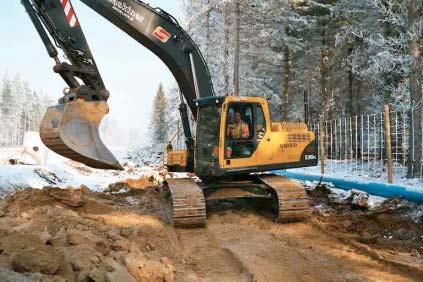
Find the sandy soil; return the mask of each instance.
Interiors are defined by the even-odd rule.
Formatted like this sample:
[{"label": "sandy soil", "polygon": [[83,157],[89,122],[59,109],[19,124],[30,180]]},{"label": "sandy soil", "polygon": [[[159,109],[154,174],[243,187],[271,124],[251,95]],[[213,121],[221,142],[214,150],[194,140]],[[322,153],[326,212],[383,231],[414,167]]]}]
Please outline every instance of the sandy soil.
[{"label": "sandy soil", "polygon": [[[328,221],[334,225],[335,217],[316,215],[309,222],[278,225],[252,210],[244,209],[239,211],[223,210],[215,206],[211,207],[206,229],[175,229],[166,224],[165,210],[161,195],[160,187],[142,188],[149,185],[147,179],[126,183],[121,183],[111,187],[110,193],[94,193],[83,187],[77,190],[62,190],[51,188],[40,190],[24,190],[4,199],[0,204],[0,281],[191,281],[419,281],[423,280],[423,270],[419,255],[412,256],[412,246],[405,251],[416,260],[406,265],[392,263],[371,251],[383,251],[383,244],[374,249],[370,244],[360,244],[357,237],[347,237],[343,229],[336,230],[329,228]],[[134,186],[125,193],[114,193],[129,185]],[[390,246],[391,255],[399,255],[394,246]]]}]

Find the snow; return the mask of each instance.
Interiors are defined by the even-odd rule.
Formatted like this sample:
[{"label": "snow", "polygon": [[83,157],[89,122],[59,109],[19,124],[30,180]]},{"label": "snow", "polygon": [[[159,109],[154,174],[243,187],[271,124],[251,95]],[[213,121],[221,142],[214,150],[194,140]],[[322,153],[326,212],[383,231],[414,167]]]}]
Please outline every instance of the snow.
[{"label": "snow", "polygon": [[[49,152],[49,157],[45,165],[18,165],[14,166],[3,164],[0,165],[0,197],[19,189],[31,188],[40,189],[45,187],[52,186],[61,188],[86,186],[93,191],[103,191],[109,187],[109,185],[129,179],[138,179],[144,176],[152,176],[157,180],[162,181],[162,177],[159,172],[159,168],[163,162],[163,153],[152,149],[151,147],[139,147],[137,148],[115,148],[111,150],[114,154],[125,167],[124,171],[99,170],[90,168],[68,160]],[[326,183],[330,191],[330,197],[333,201],[341,203],[347,200],[354,204],[358,204],[364,200],[369,209],[373,209],[381,205],[385,198],[374,196],[362,191],[356,190],[345,191],[337,188],[330,183]],[[327,176],[338,178],[345,178],[354,179],[358,181],[368,181],[381,180],[370,176],[362,177],[355,176],[349,172],[340,170],[335,172],[328,173]],[[10,149],[0,149],[0,161],[7,160],[11,155],[19,153],[20,149],[14,148]],[[292,171],[319,175],[319,167],[293,169]],[[318,182],[305,181],[303,184],[308,189],[313,190],[317,186]],[[183,178],[190,177],[185,173],[171,173],[169,177],[176,178]],[[114,193],[124,193],[127,191],[123,190]],[[418,189],[422,189],[422,186],[418,186]]]},{"label": "snow", "polygon": [[[367,192],[355,189],[349,190],[347,191],[334,187],[332,183],[320,183],[325,184],[329,191],[330,191],[329,198],[333,202],[341,204],[347,202],[357,205],[364,205],[370,210],[376,209],[381,206],[383,202],[387,200],[386,198],[373,195],[367,193]],[[303,184],[307,190],[314,190],[319,184],[319,182],[315,181],[314,182],[308,181],[304,181]],[[316,208],[322,208],[317,206]]]},{"label": "snow", "polygon": [[[372,169],[372,166],[369,166],[369,169],[362,172],[356,169],[357,164],[353,163],[348,163],[344,162],[340,164],[335,162],[326,161],[325,166],[325,172],[324,176],[330,178],[344,179],[347,180],[362,183],[376,182],[379,183],[387,183],[386,172],[382,172]],[[409,191],[423,191],[423,178],[410,179],[404,178],[404,171],[394,170],[394,184],[399,185],[405,187]],[[313,175],[320,175],[320,164],[319,166],[302,168],[292,169],[288,170],[291,172],[302,173]]]},{"label": "snow", "polygon": [[62,188],[71,187],[80,187],[82,184],[94,191],[103,191],[111,184],[123,181],[130,178],[135,179],[140,177],[153,175],[159,178],[157,171],[150,167],[137,168],[121,172],[97,170],[94,169],[80,172],[77,168],[68,165],[64,163],[61,167],[57,165],[48,167],[42,166],[16,165],[18,166],[0,165],[0,196],[6,193],[9,193],[17,189],[33,188],[40,189],[44,187],[51,186]]},{"label": "snow", "polygon": [[[111,184],[124,181],[128,179],[138,179],[144,176],[152,176],[160,182],[161,177],[156,166],[137,166],[128,164],[128,149],[124,148],[117,148],[112,150],[115,155],[122,163],[126,163],[124,171],[101,170],[89,168],[85,166],[60,157],[52,157],[53,152],[49,152],[49,158],[46,165],[16,165],[0,164],[0,197],[19,189],[24,189],[29,188],[40,189],[51,186],[61,188],[87,186],[90,190],[99,192],[105,190]],[[20,149],[0,149],[0,160],[7,160],[9,156],[18,153]],[[151,153],[145,152],[145,155],[151,156]]]},{"label": "snow", "polygon": [[164,160],[163,158],[164,154],[163,150],[165,146],[160,147],[161,149],[157,148],[160,146],[155,146],[155,149],[151,146],[145,146],[141,147],[134,147],[127,150],[121,151],[117,158],[120,159],[124,156],[126,162],[131,165],[139,167],[146,166],[155,165],[159,165],[163,164]]},{"label": "snow", "polygon": [[20,154],[22,150],[23,149],[17,148],[3,148],[5,149],[0,149],[0,164],[8,164],[10,159],[17,158]]},{"label": "snow", "polygon": [[[407,215],[413,222],[418,223],[423,223],[423,205],[419,205],[415,207],[412,212]],[[423,236],[420,237],[423,239]]]},{"label": "snow", "polygon": [[370,195],[366,192],[354,189],[350,190],[347,191],[335,188],[330,189],[332,193],[330,196],[334,201],[338,203],[342,203],[346,201],[350,201],[351,203],[356,205],[360,205],[360,202],[365,202],[366,207],[367,207],[371,210],[376,208],[382,205],[382,204],[386,199],[387,198],[371,195]]}]

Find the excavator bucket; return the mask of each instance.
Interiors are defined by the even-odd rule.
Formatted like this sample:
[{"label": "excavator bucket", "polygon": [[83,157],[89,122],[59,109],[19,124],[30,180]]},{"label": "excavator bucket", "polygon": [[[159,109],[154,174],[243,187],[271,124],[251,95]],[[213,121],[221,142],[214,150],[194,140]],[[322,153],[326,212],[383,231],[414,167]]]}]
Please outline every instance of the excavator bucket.
[{"label": "excavator bucket", "polygon": [[101,169],[109,169],[122,170],[122,167],[113,155],[101,141],[99,133],[99,125],[102,119],[108,112],[108,106],[106,102],[86,102],[82,100],[75,101],[50,107],[47,111],[43,118],[40,128],[40,135],[43,142],[47,147],[58,154],[91,167]]}]

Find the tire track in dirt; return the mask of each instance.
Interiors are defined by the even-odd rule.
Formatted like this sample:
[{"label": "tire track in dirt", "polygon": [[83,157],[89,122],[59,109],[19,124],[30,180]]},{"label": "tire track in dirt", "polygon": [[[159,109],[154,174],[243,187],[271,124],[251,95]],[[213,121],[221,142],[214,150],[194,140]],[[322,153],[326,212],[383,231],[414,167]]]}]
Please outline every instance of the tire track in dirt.
[{"label": "tire track in dirt", "polygon": [[207,228],[203,229],[179,229],[175,230],[180,249],[179,252],[183,255],[184,269],[184,274],[183,281],[226,281],[230,282],[235,281],[252,281],[252,275],[246,270],[241,262],[230,252],[220,246],[215,237]]},{"label": "tire track in dirt", "polygon": [[[383,264],[358,251],[329,233],[316,228],[312,223],[277,224],[253,211],[238,210],[222,211],[210,211],[206,228],[190,229],[176,229],[164,222],[164,202],[159,191],[152,189],[135,193],[108,195],[81,190],[59,190],[51,188],[43,190],[24,190],[1,202],[3,215],[0,219],[0,246],[3,251],[0,255],[0,271],[12,271],[15,254],[27,251],[21,247],[28,246],[26,236],[37,239],[39,250],[48,249],[64,255],[63,267],[67,266],[68,274],[57,270],[51,272],[55,274],[54,278],[75,277],[72,281],[120,274],[121,279],[111,281],[130,281],[121,277],[132,275],[138,281],[191,281],[295,281],[422,281],[413,271],[406,272]],[[58,256],[53,252],[44,254],[43,259],[54,259]],[[34,270],[34,275],[41,275],[38,270]],[[35,256],[34,261],[38,263],[40,258]],[[27,275],[17,273],[5,274],[10,275]],[[17,240],[18,235],[23,238]]]},{"label": "tire track in dirt", "polygon": [[241,213],[233,214],[229,212],[222,215],[213,214],[208,220],[208,232],[212,233],[217,242],[217,246],[230,252],[251,274],[254,281],[414,281],[413,277],[407,273],[388,268],[364,255],[359,254],[348,246],[343,244],[336,239],[314,228],[308,224],[302,223],[279,225],[255,214]]}]

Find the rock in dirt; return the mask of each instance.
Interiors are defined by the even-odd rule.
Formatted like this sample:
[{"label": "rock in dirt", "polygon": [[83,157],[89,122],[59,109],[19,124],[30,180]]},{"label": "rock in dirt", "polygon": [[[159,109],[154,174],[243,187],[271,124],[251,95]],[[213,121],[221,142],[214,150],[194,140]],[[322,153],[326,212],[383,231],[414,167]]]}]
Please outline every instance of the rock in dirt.
[{"label": "rock in dirt", "polygon": [[50,275],[54,274],[58,271],[59,267],[60,259],[57,259],[61,256],[51,248],[45,247],[44,248],[30,249],[24,250],[18,253],[13,257],[12,266],[14,271],[22,273],[35,273],[50,274]]},{"label": "rock in dirt", "polygon": [[61,282],[74,281],[72,280],[66,280],[58,276],[49,276],[38,273],[30,274],[23,274],[19,273],[6,269],[0,268],[0,281],[5,282]]},{"label": "rock in dirt", "polygon": [[116,182],[118,183],[113,183],[109,185],[107,189],[105,189],[105,192],[108,193],[118,193],[122,191],[125,191],[126,193],[126,188],[127,188],[125,183],[123,182]]},{"label": "rock in dirt", "polygon": [[43,232],[40,237],[41,240],[43,244],[51,244],[51,241],[52,237],[50,233],[49,232],[47,227],[45,227]]},{"label": "rock in dirt", "polygon": [[[137,281],[126,268],[119,264],[111,258],[107,258],[106,257],[105,262],[109,267],[113,269],[113,271],[106,274],[107,280],[109,282],[120,281],[135,282]],[[161,281],[159,280],[152,280],[155,281]],[[148,281],[146,280],[140,280],[143,281]]]},{"label": "rock in dirt", "polygon": [[34,234],[28,234],[22,233],[24,234],[13,234],[6,237],[2,238],[0,242],[2,253],[7,254],[14,254],[20,251],[34,248],[41,247],[44,245],[41,240],[39,236]]},{"label": "rock in dirt", "polygon": [[131,244],[132,242],[128,240],[122,239],[118,239],[117,241],[116,239],[111,247],[114,251],[117,251],[130,252],[131,248]]},{"label": "rock in dirt", "polygon": [[86,200],[84,199],[79,191],[69,189],[65,189],[65,190],[57,188],[54,188],[49,190],[49,194],[54,198],[60,202],[75,208],[80,207],[82,207],[86,202]]},{"label": "rock in dirt", "polygon": [[68,247],[64,249],[65,260],[71,263],[72,267],[75,271],[81,271],[86,270],[91,268],[91,266],[99,263],[102,256],[102,254],[97,251],[92,247],[84,244],[85,245],[79,245]]},{"label": "rock in dirt", "polygon": [[175,280],[174,275],[175,269],[169,258],[162,258],[160,262],[147,259],[147,258],[140,254],[131,253],[124,257],[124,263],[130,273],[139,281],[165,281],[170,282]]},{"label": "rock in dirt", "polygon": [[68,243],[72,245],[83,245],[81,244],[95,245],[99,242],[102,241],[102,237],[97,236],[92,233],[88,231],[82,231],[74,229],[72,229],[67,231],[67,235]]},{"label": "rock in dirt", "polygon": [[368,234],[362,234],[358,239],[359,242],[365,244],[376,244],[378,240],[378,237],[374,235]]},{"label": "rock in dirt", "polygon": [[65,227],[62,226],[56,234],[50,239],[50,243],[54,246],[62,246],[67,244],[67,241],[68,239]]},{"label": "rock in dirt", "polygon": [[356,190],[351,190],[351,195],[350,200],[351,204],[359,208],[368,208],[369,194],[365,192]]},{"label": "rock in dirt", "polygon": [[30,279],[22,274],[18,273],[5,269],[0,269],[0,281],[9,282],[17,282],[15,281],[24,282],[29,282],[30,280]]},{"label": "rock in dirt", "polygon": [[135,189],[144,189],[148,187],[150,187],[154,185],[154,177],[152,176],[148,177],[146,176],[136,179],[128,179],[124,182],[126,183],[128,187]]},{"label": "rock in dirt", "polygon": [[85,281],[106,282],[107,280],[106,276],[108,272],[99,268],[93,267],[95,268],[93,268],[89,270],[88,269],[80,272],[76,280],[77,281]]},{"label": "rock in dirt", "polygon": [[69,262],[65,261],[62,260],[58,270],[57,275],[58,275],[66,279],[66,281],[70,282],[71,281],[75,281],[75,274],[73,271],[72,266]]},{"label": "rock in dirt", "polygon": [[94,201],[87,201],[82,208],[82,210],[84,213],[91,214],[105,214],[114,212],[115,210],[112,206],[98,202]]}]

